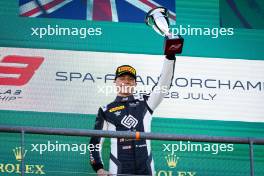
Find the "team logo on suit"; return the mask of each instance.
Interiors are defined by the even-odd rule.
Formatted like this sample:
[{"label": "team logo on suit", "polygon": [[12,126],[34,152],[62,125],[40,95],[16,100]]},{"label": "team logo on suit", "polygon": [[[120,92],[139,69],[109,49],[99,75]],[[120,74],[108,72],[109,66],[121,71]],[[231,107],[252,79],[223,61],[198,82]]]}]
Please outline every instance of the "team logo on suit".
[{"label": "team logo on suit", "polygon": [[122,120],[121,119],[121,124],[130,129],[133,127],[134,129],[138,123],[138,120],[131,115],[126,116],[128,115],[124,116]]}]

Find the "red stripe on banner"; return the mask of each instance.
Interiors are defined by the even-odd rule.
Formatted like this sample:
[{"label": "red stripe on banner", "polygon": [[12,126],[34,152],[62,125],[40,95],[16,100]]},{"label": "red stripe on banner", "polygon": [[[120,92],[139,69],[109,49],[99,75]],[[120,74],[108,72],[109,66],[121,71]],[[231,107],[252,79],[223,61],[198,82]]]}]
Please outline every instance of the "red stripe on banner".
[{"label": "red stripe on banner", "polygon": [[152,8],[158,7],[156,5],[152,3],[147,0],[140,0],[141,2],[151,7]]},{"label": "red stripe on banner", "polygon": [[65,1],[66,0],[55,0],[51,2],[44,5],[43,8],[46,10],[50,10],[48,9],[52,8],[57,5]]},{"label": "red stripe on banner", "polygon": [[110,0],[94,0],[93,3],[94,3],[93,6],[93,20],[104,21],[112,21],[112,16],[111,5]]},{"label": "red stripe on banner", "polygon": [[[48,9],[52,8],[57,5],[65,1],[66,0],[55,0],[51,2],[44,5],[43,8],[46,10],[50,10]],[[36,13],[41,11],[42,10],[38,7],[35,8],[25,13],[21,14],[21,16],[26,16],[28,17],[34,15]]]},{"label": "red stripe on banner", "polygon": [[176,16],[171,14],[170,12],[169,14],[169,18],[174,19],[172,20],[176,20]]},{"label": "red stripe on banner", "polygon": [[39,12],[42,10],[38,7],[36,8],[35,8],[29,11],[22,14],[20,15],[23,16],[28,17],[34,15],[34,14]]}]

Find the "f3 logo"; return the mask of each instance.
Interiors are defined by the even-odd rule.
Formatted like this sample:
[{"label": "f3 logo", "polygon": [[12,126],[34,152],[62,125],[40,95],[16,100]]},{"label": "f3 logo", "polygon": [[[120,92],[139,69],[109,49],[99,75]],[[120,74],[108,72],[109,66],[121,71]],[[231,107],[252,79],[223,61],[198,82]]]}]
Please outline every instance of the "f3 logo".
[{"label": "f3 logo", "polygon": [[[5,76],[6,77],[1,76],[0,79],[0,85],[5,85],[20,86],[24,85],[30,81],[35,72],[39,67],[42,63],[44,59],[43,57],[33,57],[21,56],[11,55],[3,58],[3,59],[0,63],[0,74],[15,74],[20,76],[17,78]],[[25,67],[17,66],[12,66],[15,64],[26,64],[26,66]],[[2,66],[3,64],[8,65],[10,66]]]},{"label": "f3 logo", "polygon": [[138,120],[131,115],[126,116],[128,115],[124,116],[122,120],[121,119],[121,124],[130,129],[133,127],[134,129],[138,123]]}]

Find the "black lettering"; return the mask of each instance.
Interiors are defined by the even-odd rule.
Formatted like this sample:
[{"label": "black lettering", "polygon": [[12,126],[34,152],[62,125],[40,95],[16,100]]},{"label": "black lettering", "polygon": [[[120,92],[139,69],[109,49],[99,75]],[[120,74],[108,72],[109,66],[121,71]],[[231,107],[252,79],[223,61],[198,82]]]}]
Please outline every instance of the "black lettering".
[{"label": "black lettering", "polygon": [[108,80],[113,81],[115,80],[115,75],[113,74],[106,74],[105,77],[104,82],[106,83]]},{"label": "black lettering", "polygon": [[218,82],[218,88],[220,89],[222,85],[224,86],[228,86],[228,89],[231,89],[230,80],[228,80],[228,83],[222,83],[219,79]]},{"label": "black lettering", "polygon": [[147,77],[147,85],[150,85],[150,79],[152,83],[152,84],[156,85],[158,82],[158,77],[156,81],[154,81],[152,77],[148,76]]},{"label": "black lettering", "polygon": [[78,72],[71,72],[70,75],[70,81],[71,81],[76,78],[77,79],[81,78],[82,76],[82,74]]},{"label": "black lettering", "polygon": [[56,76],[59,77],[54,80],[61,81],[67,81],[67,76],[64,75],[68,73],[66,72],[56,72]]},{"label": "black lettering", "polygon": [[[185,78],[177,78],[175,81],[175,85],[179,87],[187,87],[188,85],[188,80]],[[183,83],[181,83],[181,80],[183,80]]]},{"label": "black lettering", "polygon": [[206,79],[205,82],[205,87],[208,88],[216,88],[216,86],[210,86],[206,83],[211,82],[215,82],[217,80],[213,79]]},{"label": "black lettering", "polygon": [[141,76],[137,76],[137,80],[136,81],[137,83],[141,83],[142,85],[146,85],[145,84]]},{"label": "black lettering", "polygon": [[261,82],[258,82],[255,86],[250,83],[252,82],[248,81],[247,82],[247,89],[248,91],[250,87],[255,88],[258,86],[259,87],[259,91],[261,91]]},{"label": "black lettering", "polygon": [[233,89],[237,88],[235,87],[241,87],[244,91],[245,89],[241,81],[236,81],[236,83],[234,85]]},{"label": "black lettering", "polygon": [[[201,89],[202,87],[202,80],[200,79],[191,79],[191,86],[192,88],[194,84],[195,86],[195,84],[200,86]],[[196,81],[197,81],[197,82],[196,83]]]},{"label": "black lettering", "polygon": [[92,80],[94,83],[95,81],[93,77],[90,73],[88,73],[84,76],[83,81],[84,82],[86,80]]}]

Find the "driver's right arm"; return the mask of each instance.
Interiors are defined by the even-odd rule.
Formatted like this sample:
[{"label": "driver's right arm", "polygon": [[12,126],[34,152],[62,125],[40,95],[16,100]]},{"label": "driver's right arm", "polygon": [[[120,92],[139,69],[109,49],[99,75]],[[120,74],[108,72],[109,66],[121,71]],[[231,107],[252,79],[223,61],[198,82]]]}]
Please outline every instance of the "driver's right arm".
[{"label": "driver's right arm", "polygon": [[[105,138],[99,137],[91,137],[90,142],[90,146],[92,143],[94,150],[92,151],[90,151],[90,163],[94,171],[98,173],[98,175],[99,175],[98,171],[103,174],[102,169],[104,172],[103,168],[104,168],[101,156],[101,151],[104,139]],[[105,119],[105,115],[102,108],[100,107],[98,111],[98,112],[95,123],[94,128],[96,130],[107,130],[107,122]],[[98,149],[97,145],[101,145],[99,148],[99,152]]]}]

